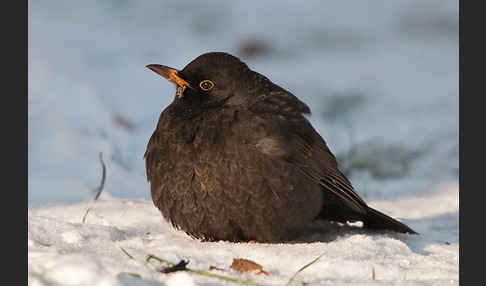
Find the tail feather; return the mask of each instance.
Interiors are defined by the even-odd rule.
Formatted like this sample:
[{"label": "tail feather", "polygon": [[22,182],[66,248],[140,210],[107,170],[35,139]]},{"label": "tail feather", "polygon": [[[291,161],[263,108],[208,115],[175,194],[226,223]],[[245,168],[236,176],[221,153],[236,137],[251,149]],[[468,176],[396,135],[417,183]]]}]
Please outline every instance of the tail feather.
[{"label": "tail feather", "polygon": [[392,230],[397,232],[415,234],[419,234],[406,225],[390,217],[389,216],[369,207],[368,206],[367,212],[368,210],[367,216],[364,220],[364,227],[372,229]]}]

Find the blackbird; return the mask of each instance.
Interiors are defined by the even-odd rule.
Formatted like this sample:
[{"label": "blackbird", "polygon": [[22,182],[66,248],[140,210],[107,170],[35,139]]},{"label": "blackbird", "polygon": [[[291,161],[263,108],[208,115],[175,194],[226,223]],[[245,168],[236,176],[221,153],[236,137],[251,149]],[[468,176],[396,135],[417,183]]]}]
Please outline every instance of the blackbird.
[{"label": "blackbird", "polygon": [[365,228],[415,234],[413,230],[404,224],[368,206],[356,192],[350,182],[338,168],[338,163],[323,139],[316,131],[304,115],[310,113],[309,107],[290,92],[275,84],[266,77],[252,70],[235,56],[221,52],[209,52],[198,57],[180,70],[157,64],[152,64],[145,66],[178,86],[172,103],[162,113],[144,154],[147,178],[150,183],[152,200],[164,216],[175,228],[183,230],[192,237],[207,240],[279,242],[295,239],[309,222],[320,219],[344,223],[362,221]]}]

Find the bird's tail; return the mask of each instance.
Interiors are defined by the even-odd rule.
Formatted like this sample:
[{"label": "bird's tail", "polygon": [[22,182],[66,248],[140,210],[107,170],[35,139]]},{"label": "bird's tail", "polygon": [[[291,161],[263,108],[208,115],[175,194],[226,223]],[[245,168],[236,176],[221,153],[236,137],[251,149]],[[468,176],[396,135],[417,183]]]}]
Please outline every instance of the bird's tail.
[{"label": "bird's tail", "polygon": [[392,230],[397,232],[415,234],[419,234],[413,230],[406,225],[368,206],[367,211],[367,216],[364,220],[364,227],[367,228],[373,229]]}]

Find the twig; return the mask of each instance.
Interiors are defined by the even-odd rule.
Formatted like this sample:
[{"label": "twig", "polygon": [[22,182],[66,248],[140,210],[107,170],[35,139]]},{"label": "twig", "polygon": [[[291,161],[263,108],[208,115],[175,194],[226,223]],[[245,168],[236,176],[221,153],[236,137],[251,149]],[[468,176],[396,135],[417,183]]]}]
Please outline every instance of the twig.
[{"label": "twig", "polygon": [[323,252],[321,255],[320,255],[312,261],[300,268],[291,278],[286,285],[288,286],[294,279],[297,275],[305,269],[313,264],[321,258],[324,254]]},{"label": "twig", "polygon": [[102,178],[100,184],[99,188],[98,186],[98,191],[94,199],[95,201],[98,199],[104,188],[104,186],[106,175],[106,167],[103,160],[102,156],[102,152],[99,153],[99,157],[102,167]]},{"label": "twig", "polygon": [[[98,188],[96,189],[98,190],[94,200],[95,201],[98,199],[104,188],[105,181],[106,177],[106,167],[103,160],[102,156],[102,152],[99,153],[99,157],[102,167],[102,176],[100,184]],[[82,223],[85,223],[87,215],[91,208],[88,208],[85,213],[82,219]]]},{"label": "twig", "polygon": [[[253,285],[262,286],[264,285],[260,284],[250,281],[238,279],[226,276],[216,274],[203,271],[194,270],[186,267],[186,271],[194,273],[199,275],[216,278],[228,281],[245,285]],[[175,266],[175,264],[169,261],[160,258],[152,254],[148,254],[146,260],[146,262],[151,261],[149,260],[154,259],[162,263],[166,263],[170,266]]]},{"label": "twig", "polygon": [[214,266],[210,265],[212,266],[209,266],[209,270],[215,270],[222,271],[226,271],[226,269],[221,268]]}]

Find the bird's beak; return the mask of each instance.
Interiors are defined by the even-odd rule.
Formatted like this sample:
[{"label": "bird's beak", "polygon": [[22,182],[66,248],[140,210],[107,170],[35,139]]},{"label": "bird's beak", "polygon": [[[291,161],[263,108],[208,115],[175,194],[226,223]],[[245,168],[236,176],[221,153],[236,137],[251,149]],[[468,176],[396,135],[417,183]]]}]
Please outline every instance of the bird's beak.
[{"label": "bird's beak", "polygon": [[178,87],[187,87],[192,88],[190,84],[185,80],[181,77],[179,75],[177,70],[169,67],[157,64],[148,64],[150,65],[145,66],[163,77],[169,81],[176,83]]}]

